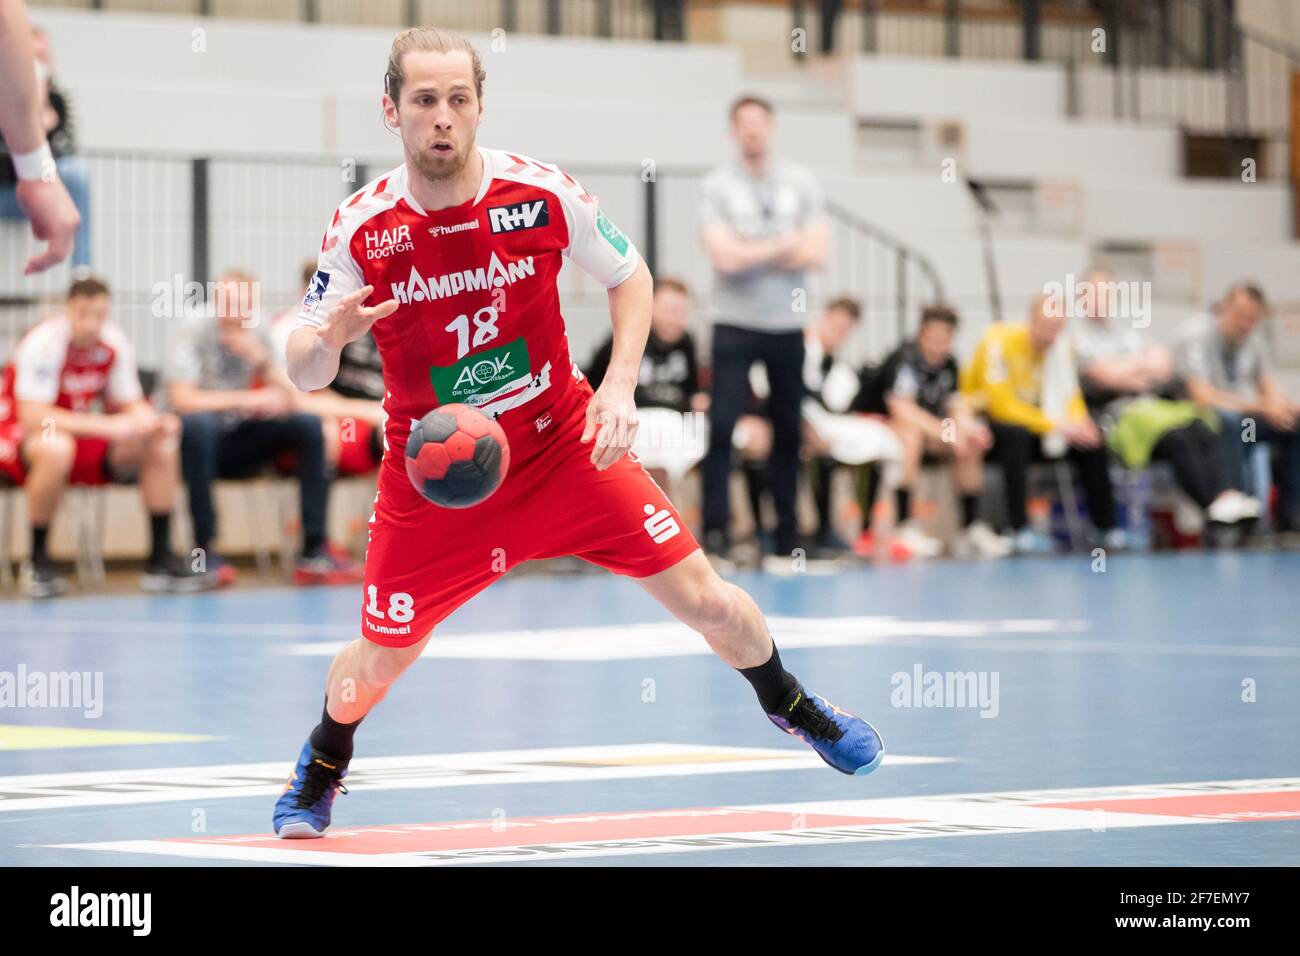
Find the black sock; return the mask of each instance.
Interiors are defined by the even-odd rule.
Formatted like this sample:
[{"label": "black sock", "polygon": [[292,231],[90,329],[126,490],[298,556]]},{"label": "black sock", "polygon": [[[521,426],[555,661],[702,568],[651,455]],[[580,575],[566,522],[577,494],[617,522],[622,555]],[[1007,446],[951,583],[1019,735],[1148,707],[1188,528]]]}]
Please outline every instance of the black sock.
[{"label": "black sock", "polygon": [[862,529],[865,533],[871,528],[875,506],[878,496],[880,480],[880,469],[872,465],[867,465],[859,479],[862,487],[862,498],[861,502],[862,516]]},{"label": "black sock", "polygon": [[900,487],[895,490],[896,502],[896,522],[900,524],[910,519],[910,491],[906,488]]},{"label": "black sock", "polygon": [[781,663],[778,650],[773,642],[771,657],[766,663],[754,667],[737,669],[754,687],[761,705],[766,713],[774,713],[797,684],[795,677],[784,669]]},{"label": "black sock", "polygon": [[31,552],[30,559],[33,564],[48,564],[47,544],[48,526],[31,525]]},{"label": "black sock", "polygon": [[310,741],[311,747],[344,763],[349,762],[353,754],[353,736],[362,719],[350,724],[340,724],[329,715],[327,705],[323,711],[321,723],[311,732]]},{"label": "black sock", "polygon": [[161,563],[170,551],[170,527],[171,513],[150,514],[151,541],[150,563]]},{"label": "black sock", "polygon": [[963,527],[968,527],[974,523],[977,519],[978,513],[979,496],[975,494],[961,494],[960,501]]},{"label": "black sock", "polygon": [[303,558],[313,558],[318,556],[324,551],[325,537],[323,533],[304,534]]}]

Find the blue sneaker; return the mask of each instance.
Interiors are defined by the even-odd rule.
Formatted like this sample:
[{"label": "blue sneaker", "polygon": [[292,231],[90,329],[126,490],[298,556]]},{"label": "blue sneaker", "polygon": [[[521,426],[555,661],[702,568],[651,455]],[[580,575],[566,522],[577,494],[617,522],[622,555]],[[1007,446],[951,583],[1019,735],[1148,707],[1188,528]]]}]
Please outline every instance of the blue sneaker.
[{"label": "blue sneaker", "polygon": [[838,708],[820,696],[808,694],[801,685],[797,685],[775,713],[768,714],[769,718],[777,727],[809,744],[826,763],[845,774],[864,775],[876,769],[883,761],[883,743],[877,731],[867,722]]},{"label": "blue sneaker", "polygon": [[302,749],[296,766],[283,793],[276,802],[273,823],[276,836],[287,839],[323,837],[331,822],[331,810],[337,792],[348,792],[341,782],[347,773],[347,764],[313,749],[309,740]]}]

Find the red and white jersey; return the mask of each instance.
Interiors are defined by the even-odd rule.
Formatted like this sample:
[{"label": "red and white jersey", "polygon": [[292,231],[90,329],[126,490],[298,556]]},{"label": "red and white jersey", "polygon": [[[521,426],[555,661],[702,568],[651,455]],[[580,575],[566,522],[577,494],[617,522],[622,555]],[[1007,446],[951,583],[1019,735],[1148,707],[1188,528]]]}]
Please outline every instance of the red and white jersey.
[{"label": "red and white jersey", "polygon": [[608,289],[618,285],[634,273],[639,255],[627,236],[609,221],[581,185],[559,168],[511,152],[479,148],[485,172],[476,198],[458,206],[426,213],[409,192],[405,164],[376,179],[340,205],[326,230],[316,272],[299,313],[298,326],[319,326],[341,297],[370,283],[369,307],[395,298],[400,307],[372,327],[383,365],[389,448],[403,449],[411,424],[439,405],[459,402],[472,405],[499,420],[512,443],[542,431],[545,413],[583,376],[570,356],[556,281],[566,255]]},{"label": "red and white jersey", "polygon": [[0,422],[17,420],[17,401],[29,401],[52,405],[78,412],[110,411],[143,398],[131,345],[122,329],[111,321],[103,323],[98,340],[89,347],[72,346],[70,326],[65,316],[59,314],[41,321],[21,339],[5,372],[0,393]]}]

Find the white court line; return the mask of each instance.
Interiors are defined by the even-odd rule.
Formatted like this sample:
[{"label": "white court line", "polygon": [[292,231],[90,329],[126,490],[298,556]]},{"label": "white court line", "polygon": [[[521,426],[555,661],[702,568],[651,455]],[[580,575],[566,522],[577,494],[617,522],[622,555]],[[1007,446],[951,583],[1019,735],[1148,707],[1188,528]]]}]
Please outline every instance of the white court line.
[{"label": "white court line", "polygon": [[[350,766],[348,785],[369,790],[439,789],[448,787],[549,782],[579,782],[731,773],[826,769],[824,762],[811,750],[653,743],[641,744],[358,758]],[[203,803],[213,799],[277,796],[283,789],[292,765],[290,761],[265,763],[0,776],[0,812],[187,801]],[[954,762],[954,758],[886,754],[885,763],[896,766],[922,765]]]},{"label": "white court line", "polygon": [[[363,866],[405,867],[532,861],[834,843],[857,843],[956,836],[1107,830],[1160,826],[1185,826],[1248,822],[1172,812],[1130,812],[1105,808],[1107,801],[1191,797],[1232,799],[1233,795],[1261,794],[1300,789],[1300,777],[1140,786],[881,798],[712,808],[670,809],[486,821],[456,821],[332,829],[324,841],[289,847],[262,834],[181,841],[141,840],[59,844],[53,848],[138,853],[159,856],[352,867]],[[708,817],[718,819],[714,828],[646,835],[626,828],[629,822]],[[776,814],[789,817],[788,828],[728,829],[728,820],[748,814]],[[365,850],[366,841],[380,835],[425,847],[417,850]],[[556,830],[583,823],[603,831],[585,838],[562,840]],[[429,833],[476,833],[485,835],[458,842],[449,836],[440,848]],[[845,817],[844,823],[806,826],[806,818]],[[346,846],[359,840],[362,852],[326,851],[325,846]],[[1064,802],[1097,803],[1097,808],[1044,806]],[[503,823],[515,834],[503,841],[485,833],[498,833]]]},{"label": "white court line", "polygon": [[[1089,630],[1089,622],[1076,619],[917,620],[883,616],[829,618],[769,617],[768,621],[780,646],[789,649],[858,646],[909,646],[1001,652],[1038,652],[1172,656],[1214,656],[1259,658],[1300,658],[1300,646],[1190,643],[1092,639],[1064,636]],[[441,629],[422,654],[422,658],[578,661],[606,661],[706,655],[713,653],[698,634],[675,621],[630,624],[473,632]],[[268,647],[268,653],[296,656],[333,656],[359,634],[359,625],[254,624],[205,622],[28,620],[15,622],[41,634],[164,636],[184,634],[247,638],[276,638],[305,635],[336,638]]]},{"label": "white court line", "polygon": [[[1187,644],[1139,641],[1088,639],[1070,636],[1088,630],[1088,622],[1075,619],[913,620],[884,616],[803,618],[779,617],[767,618],[777,643],[783,649],[866,646],[909,646],[992,651],[1133,654],[1195,656],[1299,657],[1300,647],[1214,644]],[[676,622],[438,634],[426,647],[421,658],[577,661],[608,661],[712,654],[710,648],[694,631]],[[271,648],[272,653],[306,656],[334,656],[347,642],[309,642]]]}]

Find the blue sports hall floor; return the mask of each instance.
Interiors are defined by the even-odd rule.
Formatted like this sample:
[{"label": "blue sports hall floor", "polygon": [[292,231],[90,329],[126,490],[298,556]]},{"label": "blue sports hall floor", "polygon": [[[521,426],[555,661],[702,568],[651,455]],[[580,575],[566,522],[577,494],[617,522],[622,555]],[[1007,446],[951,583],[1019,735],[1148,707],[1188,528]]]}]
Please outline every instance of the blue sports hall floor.
[{"label": "blue sports hall floor", "polygon": [[1113,555],[1102,572],[1089,556],[881,567],[857,566],[831,574],[734,574],[768,614],[785,663],[809,689],[876,724],[887,745],[886,763],[866,778],[843,777],[765,720],[748,685],[629,581],[605,574],[509,576],[455,615],[357,733],[357,756],[326,840],[271,840],[271,807],[321,707],[323,681],[334,649],[357,634],[360,589],[259,589],[184,597],[70,597],[51,603],[0,602],[0,865],[890,865],[1287,865],[1300,860],[1300,553]]}]

